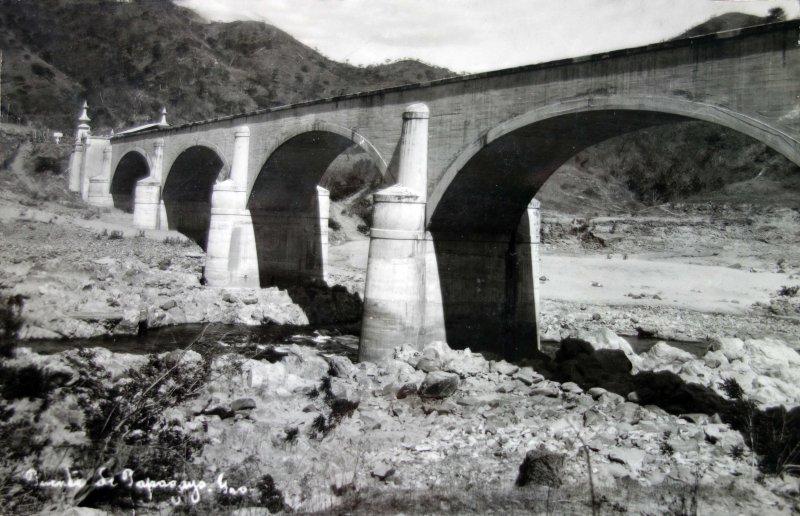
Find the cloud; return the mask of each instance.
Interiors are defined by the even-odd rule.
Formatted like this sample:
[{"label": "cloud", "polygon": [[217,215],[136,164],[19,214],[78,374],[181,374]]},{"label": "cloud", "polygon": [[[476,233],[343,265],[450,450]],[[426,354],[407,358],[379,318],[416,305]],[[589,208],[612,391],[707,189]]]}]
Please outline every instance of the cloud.
[{"label": "cloud", "polygon": [[732,11],[763,15],[772,7],[781,6],[791,17],[799,14],[796,0],[613,0],[502,0],[491,2],[484,0],[287,0],[176,0],[179,4],[194,9],[207,19],[225,21],[241,19],[266,21],[284,30],[305,44],[317,48],[331,58],[356,64],[370,64],[407,57],[411,57],[459,71],[478,72],[652,43],[672,37],[712,16]]}]

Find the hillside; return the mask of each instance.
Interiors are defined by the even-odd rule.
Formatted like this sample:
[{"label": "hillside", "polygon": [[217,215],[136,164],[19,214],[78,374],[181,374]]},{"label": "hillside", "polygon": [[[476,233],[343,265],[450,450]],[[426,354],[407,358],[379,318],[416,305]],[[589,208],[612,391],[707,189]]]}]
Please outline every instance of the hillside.
[{"label": "hillside", "polygon": [[778,205],[800,209],[800,168],[762,143],[733,130],[699,121],[666,124],[630,133],[611,139],[582,151],[560,168],[537,194],[543,206],[563,212],[582,214],[629,213],[654,205],[670,202],[709,202],[736,204]]},{"label": "hillside", "polygon": [[452,75],[451,71],[410,60],[377,66],[357,67],[332,61],[277,28],[258,22],[208,23],[193,12],[166,1],[140,0],[124,3],[108,0],[0,0],[0,44],[4,50],[3,109],[10,117],[72,132],[74,113],[81,98],[88,98],[95,130],[125,127],[153,119],[162,105],[167,105],[172,124],[256,110],[261,108],[406,83],[420,82]]},{"label": "hillside", "polygon": [[698,25],[693,27],[679,35],[674,39],[679,39],[720,32],[782,20],[784,15],[782,10],[773,10],[769,16],[761,17],[736,12],[723,14],[712,18]]}]

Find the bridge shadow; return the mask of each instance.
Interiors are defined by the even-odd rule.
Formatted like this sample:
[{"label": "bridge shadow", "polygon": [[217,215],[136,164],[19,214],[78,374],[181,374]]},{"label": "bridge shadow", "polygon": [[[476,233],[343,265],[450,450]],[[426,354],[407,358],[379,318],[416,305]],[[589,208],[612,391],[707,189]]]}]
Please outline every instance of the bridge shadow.
[{"label": "bridge shadow", "polygon": [[211,198],[213,187],[223,170],[223,161],[212,149],[201,146],[195,146],[187,149],[178,156],[171,167],[164,185],[162,197],[167,218],[166,223],[169,229],[177,231],[192,239],[205,250],[206,249],[211,212]]},{"label": "bridge shadow", "polygon": [[363,309],[363,302],[358,293],[351,293],[343,286],[337,285],[329,286],[322,280],[311,280],[299,285],[288,286],[286,290],[293,302],[302,308],[311,325],[321,325],[355,323],[361,320]]},{"label": "bridge shadow", "polygon": [[787,410],[784,406],[772,407],[765,410],[759,409],[755,403],[746,399],[738,385],[734,381],[722,379],[726,393],[731,397],[726,399],[710,388],[694,383],[688,383],[676,374],[668,371],[644,371],[632,375],[633,366],[627,356],[621,350],[594,350],[591,344],[580,339],[563,339],[554,359],[540,355],[535,360],[521,361],[532,365],[547,378],[559,382],[574,382],[585,390],[597,386],[625,397],[634,391],[640,405],[654,405],[673,415],[693,414],[702,413],[711,416],[718,413],[720,419],[742,434],[745,442],[759,457],[759,467],[763,473],[778,474],[790,473],[796,475],[800,474],[795,465],[800,461],[800,406]]},{"label": "bridge shadow", "polygon": [[127,154],[120,160],[113,177],[110,186],[110,193],[112,197],[113,206],[118,209],[128,213],[133,213],[134,209],[134,198],[136,183],[143,178],[148,177],[150,173],[147,161],[140,153],[133,151]]}]

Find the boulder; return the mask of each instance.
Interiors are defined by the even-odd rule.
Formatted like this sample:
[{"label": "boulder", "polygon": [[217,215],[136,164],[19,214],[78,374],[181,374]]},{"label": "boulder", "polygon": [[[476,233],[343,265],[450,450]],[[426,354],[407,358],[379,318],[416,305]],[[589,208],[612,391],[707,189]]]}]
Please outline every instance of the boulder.
[{"label": "boulder", "polygon": [[441,361],[437,358],[430,358],[423,356],[417,363],[415,367],[419,370],[427,373],[439,370],[441,369]]},{"label": "boulder", "polygon": [[540,382],[544,380],[544,377],[540,374],[536,372],[530,367],[521,367],[518,372],[513,375],[513,378],[520,381],[525,384],[529,386]]},{"label": "boulder", "polygon": [[730,361],[741,359],[744,355],[744,342],[740,339],[736,338],[724,337],[710,341],[709,351],[719,351]]},{"label": "boulder", "polygon": [[706,366],[713,369],[728,365],[729,361],[725,355],[720,351],[708,351],[702,358]]},{"label": "boulder", "polygon": [[339,355],[322,355],[323,358],[329,365],[331,375],[342,378],[351,378],[356,374],[357,370],[356,366],[346,357]]},{"label": "boulder", "polygon": [[608,392],[607,390],[601,387],[593,387],[589,389],[588,388],[587,392],[592,398],[596,400],[602,396],[604,394]]},{"label": "boulder", "polygon": [[434,341],[425,345],[422,351],[422,356],[429,358],[437,358],[443,361],[449,360],[456,352],[450,348],[446,342],[440,341]]},{"label": "boulder", "polygon": [[637,365],[639,370],[668,370],[672,372],[678,372],[684,363],[694,360],[696,358],[690,353],[669,345],[663,341],[659,341],[646,352],[641,355]]},{"label": "boulder", "polygon": [[473,353],[468,349],[455,353],[453,357],[443,365],[442,370],[455,373],[462,377],[485,373],[489,371],[489,362],[480,354]]},{"label": "boulder", "polygon": [[752,339],[744,342],[744,355],[750,363],[756,366],[762,366],[767,367],[782,364],[796,367],[800,366],[800,354],[780,340],[772,338],[766,338],[762,339]]},{"label": "boulder", "polygon": [[450,396],[457,390],[459,383],[459,378],[457,375],[448,373],[441,371],[436,371],[428,373],[419,388],[418,393],[421,397],[428,398],[442,398]]},{"label": "boulder", "polygon": [[411,395],[416,393],[419,389],[415,383],[406,383],[399,388],[396,393],[396,399],[404,399]]},{"label": "boulder", "polygon": [[566,382],[561,385],[562,391],[574,394],[578,394],[583,393],[583,390],[580,386],[573,382]]},{"label": "boulder", "polygon": [[620,350],[630,357],[636,356],[636,354],[627,340],[619,336],[607,328],[602,328],[591,332],[580,332],[579,338],[591,344],[592,348],[596,350],[604,349],[609,350]]},{"label": "boulder", "polygon": [[530,395],[533,396],[542,396],[552,398],[556,398],[560,396],[560,390],[558,384],[550,381],[543,381],[538,384],[531,390]]},{"label": "boulder", "polygon": [[198,366],[203,363],[203,358],[201,354],[193,350],[174,350],[166,354],[165,359],[166,365],[173,366],[180,363],[184,366]]},{"label": "boulder", "polygon": [[504,360],[492,362],[490,364],[490,371],[496,373],[505,375],[512,376],[521,369],[517,366],[509,363]]},{"label": "boulder", "polygon": [[286,368],[282,362],[272,363],[249,359],[241,363],[241,369],[246,379],[246,383],[248,387],[253,388],[264,387],[269,389],[273,389],[283,385],[287,377],[287,373]]},{"label": "boulder", "polygon": [[381,481],[385,481],[389,478],[394,475],[395,469],[388,465],[382,463],[373,468],[371,472],[371,476]]}]

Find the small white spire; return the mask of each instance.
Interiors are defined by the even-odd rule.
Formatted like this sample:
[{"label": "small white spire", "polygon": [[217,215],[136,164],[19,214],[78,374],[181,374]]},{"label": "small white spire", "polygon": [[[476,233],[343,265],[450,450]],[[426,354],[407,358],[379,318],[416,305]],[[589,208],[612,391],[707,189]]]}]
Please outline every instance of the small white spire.
[{"label": "small white spire", "polygon": [[78,121],[84,123],[88,122],[91,120],[89,117],[87,112],[88,108],[88,103],[85,99],[84,101],[81,113],[79,116]]},{"label": "small white spire", "polygon": [[166,117],[167,111],[165,106],[163,106],[161,112],[161,118],[159,122],[159,126],[165,127],[169,125],[166,119]]}]

